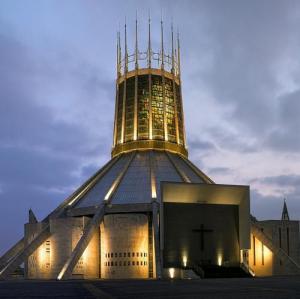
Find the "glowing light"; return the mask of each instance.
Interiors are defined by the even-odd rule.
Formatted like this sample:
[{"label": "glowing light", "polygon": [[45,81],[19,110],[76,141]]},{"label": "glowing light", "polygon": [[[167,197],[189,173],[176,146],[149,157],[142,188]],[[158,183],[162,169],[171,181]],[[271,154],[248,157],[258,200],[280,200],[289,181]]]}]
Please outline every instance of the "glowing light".
[{"label": "glowing light", "polygon": [[183,256],[182,262],[183,260],[183,266],[186,267],[187,265],[187,256]]},{"label": "glowing light", "polygon": [[155,177],[153,170],[151,168],[151,194],[152,198],[157,198],[156,186]]},{"label": "glowing light", "polygon": [[217,258],[217,262],[218,266],[221,266],[222,264],[222,258],[223,260],[222,254],[219,253]]},{"label": "glowing light", "polygon": [[111,195],[114,190],[117,183],[117,181],[115,181],[105,196],[104,199],[106,202],[110,197]]},{"label": "glowing light", "polygon": [[68,205],[71,206],[83,193],[84,192],[85,192],[88,187],[85,187],[87,188],[83,188],[85,189],[83,190],[69,202]]},{"label": "glowing light", "polygon": [[172,280],[174,278],[175,274],[175,269],[173,268],[169,268],[169,276]]}]

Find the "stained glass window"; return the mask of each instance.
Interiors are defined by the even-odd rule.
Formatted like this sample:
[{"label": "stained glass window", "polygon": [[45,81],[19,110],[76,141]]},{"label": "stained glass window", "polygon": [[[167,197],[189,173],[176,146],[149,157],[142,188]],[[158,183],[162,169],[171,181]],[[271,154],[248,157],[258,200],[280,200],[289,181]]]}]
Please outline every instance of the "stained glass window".
[{"label": "stained glass window", "polygon": [[126,98],[125,119],[125,142],[134,140],[133,139],[134,125],[134,106],[135,86],[135,77],[132,77],[126,80]]},{"label": "stained glass window", "polygon": [[184,140],[183,133],[183,126],[182,109],[182,104],[181,97],[180,86],[176,84],[176,97],[177,109],[178,123],[179,139],[179,143],[182,144],[183,144]]},{"label": "stained glass window", "polygon": [[119,143],[121,142],[122,134],[122,121],[123,103],[123,96],[124,88],[124,84],[123,82],[119,85],[118,98],[117,116],[117,143]]},{"label": "stained glass window", "polygon": [[153,139],[164,139],[164,128],[163,101],[162,79],[160,76],[159,76],[153,75],[152,78],[152,131]]},{"label": "stained glass window", "polygon": [[165,93],[166,113],[167,128],[168,136],[168,141],[172,142],[176,142],[176,133],[175,116],[174,97],[173,88],[173,84],[172,80],[166,78],[165,81]]},{"label": "stained glass window", "polygon": [[149,137],[149,79],[148,81],[149,76],[147,75],[143,75],[138,77],[138,139],[148,139]]}]

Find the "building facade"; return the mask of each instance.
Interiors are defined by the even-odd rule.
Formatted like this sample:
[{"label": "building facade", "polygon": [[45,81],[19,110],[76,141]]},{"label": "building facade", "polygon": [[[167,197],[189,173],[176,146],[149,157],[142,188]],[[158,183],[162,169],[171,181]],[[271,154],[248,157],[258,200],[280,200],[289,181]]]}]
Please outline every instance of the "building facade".
[{"label": "building facade", "polygon": [[[29,221],[25,226],[25,236],[0,258],[0,278],[7,279],[21,263],[25,264],[25,277],[29,279],[90,279],[186,277],[222,277],[285,274],[299,273],[299,224],[285,219],[279,222],[257,222],[250,214],[250,199],[249,186],[216,184],[189,160],[185,134],[181,79],[179,36],[175,40],[171,29],[171,54],[165,53],[163,23],[161,23],[161,44],[159,52],[153,51],[151,43],[151,30],[149,21],[147,50],[143,52],[139,50],[137,21],[134,53],[128,54],[126,24],[123,48],[119,32],[117,42],[117,74],[112,159],[106,164],[42,221],[38,221],[30,209]],[[298,241],[292,242],[297,235]]]}]

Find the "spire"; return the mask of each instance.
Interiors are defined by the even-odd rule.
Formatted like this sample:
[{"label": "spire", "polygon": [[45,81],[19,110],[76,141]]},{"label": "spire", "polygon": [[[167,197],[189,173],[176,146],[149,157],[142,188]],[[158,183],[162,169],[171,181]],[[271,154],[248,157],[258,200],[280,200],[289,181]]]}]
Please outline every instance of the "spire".
[{"label": "spire", "polygon": [[125,25],[124,30],[125,28],[124,32],[125,30],[125,58],[124,69],[124,73],[127,73],[128,69],[128,55],[127,40],[127,32],[126,17],[125,20]]},{"label": "spire", "polygon": [[151,68],[151,56],[152,52],[151,47],[151,24],[150,13],[149,11],[148,26],[148,68]]},{"label": "spire", "polygon": [[173,22],[171,25],[171,35],[172,51],[172,66],[171,71],[174,75],[175,73],[175,64],[174,49],[174,45],[173,30]]},{"label": "spire", "polygon": [[285,220],[289,221],[290,220],[289,217],[288,211],[286,203],[286,199],[284,199],[284,203],[283,207],[281,220]]},{"label": "spire", "polygon": [[121,44],[120,31],[118,31],[118,47],[119,45],[118,50],[118,74],[121,74],[121,66],[122,62],[121,64],[122,59],[121,50]]},{"label": "spire", "polygon": [[136,12],[136,16],[135,31],[135,68],[138,69],[138,27],[137,14],[137,10]]},{"label": "spire", "polygon": [[36,217],[32,210],[33,209],[29,209],[29,223],[32,224],[33,224],[38,222]]},{"label": "spire", "polygon": [[164,69],[164,44],[163,29],[163,21],[161,16],[161,68]]},{"label": "spire", "polygon": [[120,66],[119,51],[120,46],[119,41],[119,31],[117,31],[117,54],[116,52],[117,60],[117,75],[119,78],[120,70]]},{"label": "spire", "polygon": [[179,32],[177,29],[177,59],[178,69],[178,73],[179,77],[181,75],[180,66],[180,41],[179,36]]}]

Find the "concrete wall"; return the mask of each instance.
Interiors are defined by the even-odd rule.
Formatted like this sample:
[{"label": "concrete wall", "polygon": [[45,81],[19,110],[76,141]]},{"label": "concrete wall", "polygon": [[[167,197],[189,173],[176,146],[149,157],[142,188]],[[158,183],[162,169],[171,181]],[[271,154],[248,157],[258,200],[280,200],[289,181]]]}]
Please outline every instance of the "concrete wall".
[{"label": "concrete wall", "polygon": [[[296,262],[300,265],[300,248],[299,221],[294,221],[268,220],[266,221],[259,221],[259,225],[263,228],[264,233],[268,236],[277,247],[281,248]],[[283,275],[290,274],[284,262],[274,256],[273,263],[273,275]]]},{"label": "concrete wall", "polygon": [[[50,225],[51,237],[42,244],[39,247],[28,259],[25,263],[26,277],[30,279],[56,279],[63,266],[75,247],[81,236],[84,228],[89,221],[88,217],[70,217],[66,218],[50,219]],[[87,248],[75,267],[73,273],[74,278],[99,278],[99,230],[97,230],[94,235]],[[45,224],[39,223],[34,224],[25,224],[25,239],[27,243],[31,241]]]},{"label": "concrete wall", "polygon": [[250,268],[254,271],[256,276],[271,276],[273,273],[273,254],[268,247],[267,247],[258,239],[252,234],[251,235],[251,248],[248,253],[249,253],[249,264]]},{"label": "concrete wall", "polygon": [[106,215],[100,226],[101,230],[101,278],[148,278],[149,269],[148,268],[149,262],[148,258],[149,254],[148,249],[148,216],[144,214],[116,214]]}]

